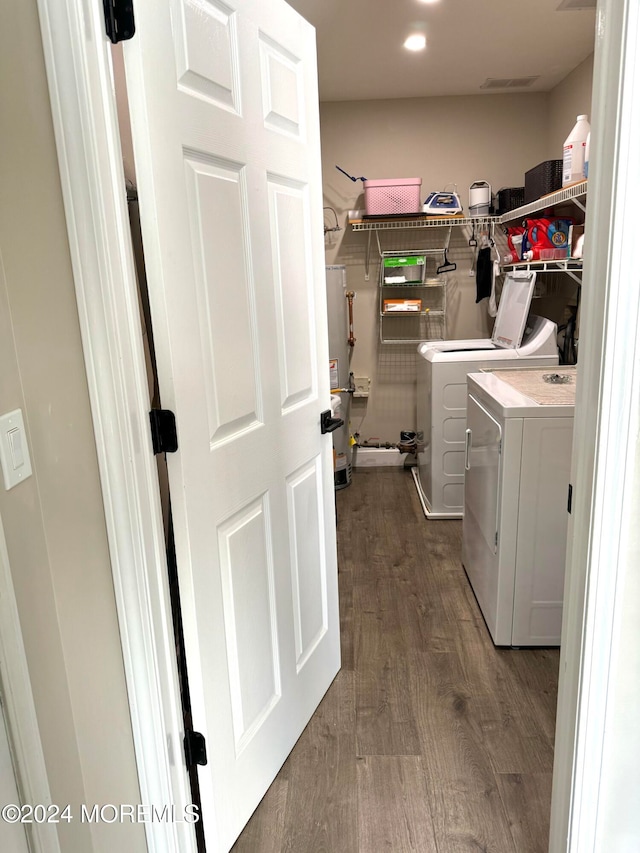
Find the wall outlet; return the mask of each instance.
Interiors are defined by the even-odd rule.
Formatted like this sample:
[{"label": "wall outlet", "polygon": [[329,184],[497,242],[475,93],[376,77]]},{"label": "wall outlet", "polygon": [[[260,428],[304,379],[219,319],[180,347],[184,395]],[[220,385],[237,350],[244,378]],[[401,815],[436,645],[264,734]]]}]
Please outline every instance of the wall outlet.
[{"label": "wall outlet", "polygon": [[354,397],[359,397],[361,398],[370,396],[369,395],[371,380],[367,377],[354,377],[354,387],[355,385]]}]

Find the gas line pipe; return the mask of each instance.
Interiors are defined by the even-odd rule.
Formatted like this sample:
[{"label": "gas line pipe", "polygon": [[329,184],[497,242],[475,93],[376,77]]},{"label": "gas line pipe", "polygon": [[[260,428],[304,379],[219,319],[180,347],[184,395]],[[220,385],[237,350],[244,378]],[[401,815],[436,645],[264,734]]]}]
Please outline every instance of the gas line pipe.
[{"label": "gas line pipe", "polygon": [[356,339],[354,336],[353,327],[353,301],[355,297],[355,291],[347,291],[345,295],[348,301],[348,327],[349,333],[348,340],[348,344],[351,348],[355,345]]}]

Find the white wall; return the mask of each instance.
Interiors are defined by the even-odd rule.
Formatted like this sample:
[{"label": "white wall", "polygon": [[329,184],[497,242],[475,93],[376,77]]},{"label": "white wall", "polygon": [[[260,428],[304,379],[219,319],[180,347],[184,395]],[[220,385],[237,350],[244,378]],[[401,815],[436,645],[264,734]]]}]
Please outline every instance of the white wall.
[{"label": "white wall", "polygon": [[[62,805],[70,802],[77,815],[81,804],[139,802],[139,794],[126,689],[88,395],[35,0],[12,5],[11,26],[0,27],[0,123],[3,133],[0,167],[0,256],[0,413],[19,407],[24,412],[34,476],[7,493],[0,484],[0,507],[53,802]],[[123,824],[89,826],[76,820],[58,825],[63,853],[84,853],[146,850],[143,827]]]},{"label": "white wall", "polygon": [[592,53],[580,65],[549,93],[547,143],[547,159],[562,158],[562,149],[564,141],[574,126],[577,115],[584,114],[591,116],[592,84],[594,60]]}]

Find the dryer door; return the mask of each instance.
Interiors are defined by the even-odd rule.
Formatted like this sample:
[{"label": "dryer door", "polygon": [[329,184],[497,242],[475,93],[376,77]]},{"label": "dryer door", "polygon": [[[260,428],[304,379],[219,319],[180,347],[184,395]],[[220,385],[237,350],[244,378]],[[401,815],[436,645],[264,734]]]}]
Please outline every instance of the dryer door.
[{"label": "dryer door", "polygon": [[465,496],[463,526],[463,563],[477,599],[491,633],[495,637],[498,595],[498,557],[497,553],[498,513],[500,495],[502,426],[470,393],[467,403],[467,424],[465,458]]},{"label": "dryer door", "polygon": [[465,510],[474,516],[485,547],[494,555],[497,550],[498,510],[502,432],[502,427],[492,416],[473,396],[469,394],[467,413],[467,439],[465,459]]}]

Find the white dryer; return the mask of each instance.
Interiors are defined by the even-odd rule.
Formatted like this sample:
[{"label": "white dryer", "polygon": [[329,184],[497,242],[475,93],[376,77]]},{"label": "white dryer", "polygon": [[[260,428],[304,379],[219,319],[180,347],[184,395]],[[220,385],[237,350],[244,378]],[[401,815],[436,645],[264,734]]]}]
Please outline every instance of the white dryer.
[{"label": "white dryer", "polygon": [[462,518],[464,505],[464,462],[467,390],[466,379],[468,373],[492,367],[510,367],[518,365],[543,366],[558,364],[557,325],[548,319],[528,315],[535,284],[535,272],[517,271],[506,274],[492,337],[488,339],[455,340],[421,344],[418,348],[417,367],[417,406],[418,464],[413,473],[424,510],[427,518]]},{"label": "white dryer", "polygon": [[494,643],[501,646],[549,646],[560,645],[568,518],[567,510],[573,433],[576,367],[519,368],[469,374],[465,464],[465,505],[463,523],[462,562]]}]

